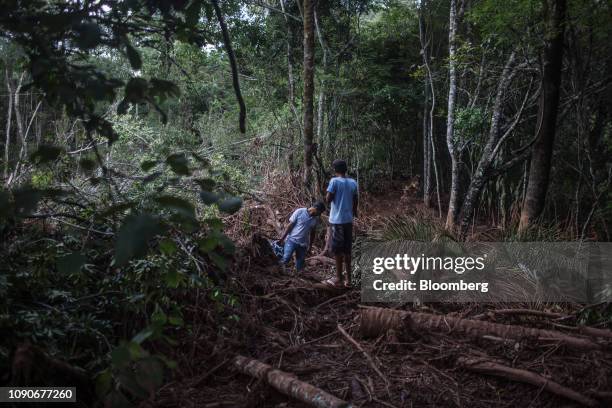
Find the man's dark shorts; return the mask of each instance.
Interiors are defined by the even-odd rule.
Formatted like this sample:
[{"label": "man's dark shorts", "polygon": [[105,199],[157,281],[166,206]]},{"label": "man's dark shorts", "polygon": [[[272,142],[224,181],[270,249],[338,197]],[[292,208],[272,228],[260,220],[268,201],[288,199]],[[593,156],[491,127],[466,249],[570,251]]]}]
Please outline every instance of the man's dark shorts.
[{"label": "man's dark shorts", "polygon": [[347,223],[343,224],[331,224],[332,230],[332,235],[331,250],[334,255],[346,254],[350,255],[352,247],[352,223]]}]

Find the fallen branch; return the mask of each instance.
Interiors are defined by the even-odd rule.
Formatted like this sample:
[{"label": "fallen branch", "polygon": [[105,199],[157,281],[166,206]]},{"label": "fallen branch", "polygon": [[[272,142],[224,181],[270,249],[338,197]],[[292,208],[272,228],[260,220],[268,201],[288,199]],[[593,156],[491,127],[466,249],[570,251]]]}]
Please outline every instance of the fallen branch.
[{"label": "fallen branch", "polygon": [[490,315],[528,315],[535,316],[539,317],[552,318],[556,319],[565,317],[566,315],[558,313],[550,312],[528,309],[518,309],[503,309],[491,310],[485,313],[478,315],[474,316],[473,319],[480,319],[486,317]]},{"label": "fallen branch", "polygon": [[367,351],[352,337],[348,334],[339,323],[337,326],[338,331],[359,351],[364,355],[368,364],[384,382],[388,388],[389,382],[386,376],[382,373],[373,359]]},{"label": "fallen branch", "polygon": [[316,255],[310,257],[305,260],[308,263],[319,263],[329,265],[335,265],[335,260],[329,257],[322,255]]},{"label": "fallen branch", "polygon": [[519,340],[525,338],[530,338],[539,341],[557,341],[567,346],[579,349],[593,350],[601,349],[601,345],[589,339],[571,336],[557,331],[539,329],[514,325],[508,325],[441,315],[434,315],[426,313],[413,312],[373,307],[363,307],[361,313],[360,331],[364,337],[373,337],[384,333],[390,329],[398,329],[406,325],[413,330],[456,332],[465,334],[471,337],[479,337],[490,335],[505,339]]},{"label": "fallen branch", "polygon": [[242,373],[261,380],[282,393],[303,402],[318,408],[351,408],[351,404],[336,397],[310,384],[298,380],[293,375],[274,368],[257,360],[238,355],[234,360],[234,366]]},{"label": "fallen branch", "polygon": [[553,326],[560,328],[579,332],[580,334],[589,336],[593,337],[597,337],[609,339],[612,339],[612,330],[602,329],[586,326],[570,326],[557,323],[552,323]]},{"label": "fallen branch", "polygon": [[561,385],[538,374],[530,371],[508,367],[489,360],[485,360],[477,358],[458,357],[457,364],[468,370],[484,374],[496,376],[520,382],[531,384],[552,393],[590,407],[599,406],[596,401],[577,392]]}]

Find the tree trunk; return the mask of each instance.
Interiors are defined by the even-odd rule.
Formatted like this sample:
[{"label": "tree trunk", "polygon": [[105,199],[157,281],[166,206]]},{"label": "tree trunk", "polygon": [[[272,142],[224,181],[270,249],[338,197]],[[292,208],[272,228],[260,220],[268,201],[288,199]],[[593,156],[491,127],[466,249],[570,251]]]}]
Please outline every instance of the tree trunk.
[{"label": "tree trunk", "polygon": [[460,153],[457,149],[457,144],[454,138],[455,108],[457,91],[456,54],[456,36],[458,19],[457,16],[457,0],[450,0],[449,27],[449,86],[447,116],[447,126],[446,137],[447,145],[451,159],[451,183],[449,205],[447,214],[446,227],[447,230],[453,230],[456,224],[459,210],[460,178],[459,167]]},{"label": "tree trunk", "polygon": [[304,182],[307,187],[310,187],[312,174],[312,153],[313,139],[313,112],[314,78],[314,0],[304,0],[303,5],[303,51],[304,55],[303,78],[304,83],[303,100],[304,150]]},{"label": "tree trunk", "polygon": [[7,115],[6,128],[5,151],[4,176],[5,181],[8,177],[9,163],[10,139],[13,106],[13,97],[9,73],[7,68],[5,71],[5,78],[7,90],[8,102]]},{"label": "tree trunk", "polygon": [[211,0],[220,26],[226,51],[230,64],[232,75],[232,82],[238,104],[239,104],[239,128],[241,133],[246,133],[246,106],[240,88],[238,68],[229,33],[224,17],[217,0]]},{"label": "tree trunk", "polygon": [[[290,38],[291,40],[291,29],[289,23],[289,19],[286,14],[284,14],[286,25],[286,52],[287,68],[288,90],[288,102],[295,119],[296,124],[300,133],[300,140],[303,133],[302,123],[295,103],[295,82],[293,68],[293,62]],[[290,147],[288,158],[289,168],[293,170],[293,147],[294,139],[293,134],[290,130],[288,143]],[[281,0],[280,4],[282,12],[286,13],[285,6],[285,0]]]},{"label": "tree trunk", "polygon": [[540,342],[558,342],[568,347],[584,350],[597,350],[602,348],[601,344],[590,339],[570,335],[557,331],[541,329],[516,325],[511,325],[487,322],[447,315],[436,315],[432,314],[374,307],[365,307],[361,309],[360,331],[363,337],[374,337],[383,334],[390,329],[398,330],[404,328],[408,330],[419,332],[450,332],[462,334],[467,337],[478,338],[487,335],[491,335],[505,339],[521,340],[530,339]]},{"label": "tree trunk", "polygon": [[238,355],[233,362],[234,367],[240,372],[258,379],[264,382],[282,393],[309,405],[320,408],[338,408],[350,406],[347,402],[340,399],[332,395],[321,389],[299,380],[294,375],[274,368],[257,360]]},{"label": "tree trunk", "polygon": [[[487,141],[480,158],[476,169],[472,177],[461,211],[461,235],[465,235],[481,193],[484,186],[489,179],[489,172],[499,149],[499,145],[501,137],[500,132],[500,128],[503,106],[503,99],[506,92],[515,73],[511,68],[514,63],[516,53],[512,52],[505,66],[499,79],[492,114],[490,127]],[[504,136],[508,135],[514,126],[510,125],[511,127]],[[518,121],[518,117],[514,121],[515,125]]]},{"label": "tree trunk", "polygon": [[429,138],[428,112],[429,92],[428,90],[429,86],[426,80],[424,83],[424,104],[422,121],[423,131],[423,200],[424,204],[428,209],[431,205],[431,166],[432,162],[431,153],[431,146]]},{"label": "tree trunk", "polygon": [[[433,82],[433,78],[429,64],[428,41],[425,37],[422,14],[421,8],[419,11],[419,34],[424,64],[427,72],[427,78],[425,81],[425,95],[426,93],[423,123],[424,133],[424,175],[426,178],[424,190],[424,202],[427,207],[430,207],[431,196],[431,169],[432,163],[435,177],[437,202],[439,217],[443,216],[442,215],[438,169],[436,159],[436,147],[434,137],[434,115],[436,104],[435,90]],[[427,104],[428,86],[431,94],[431,106],[427,115]],[[426,122],[429,118],[429,123]]]},{"label": "tree trunk", "polygon": [[[321,79],[319,86],[318,104],[317,111],[317,130],[316,134],[318,143],[320,145],[323,138],[325,103],[325,80]],[[323,74],[325,75],[327,66],[328,56],[328,50],[324,42],[319,23],[317,14],[315,10],[314,15],[314,21],[318,40],[322,50],[322,62],[321,66]]]},{"label": "tree trunk", "polygon": [[566,0],[543,0],[543,10],[547,23],[546,41],[543,56],[542,92],[540,97],[539,114],[539,124],[534,145],[532,151],[527,190],[520,217],[519,232],[525,231],[543,212],[549,180],[554,142],[561,81],[564,34],[564,26],[566,7]]}]

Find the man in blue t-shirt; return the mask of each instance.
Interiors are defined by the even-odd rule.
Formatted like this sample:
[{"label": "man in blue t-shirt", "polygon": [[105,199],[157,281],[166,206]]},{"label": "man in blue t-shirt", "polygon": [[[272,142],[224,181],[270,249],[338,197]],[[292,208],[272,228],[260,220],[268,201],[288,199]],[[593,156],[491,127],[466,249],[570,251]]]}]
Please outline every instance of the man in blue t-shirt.
[{"label": "man in blue t-shirt", "polygon": [[296,270],[299,271],[303,270],[305,261],[306,254],[311,250],[315,236],[314,229],[318,223],[319,217],[325,210],[325,206],[322,202],[318,202],[308,208],[300,208],[294,211],[289,219],[289,224],[280,239],[281,244],[284,240],[284,248],[281,262],[284,266],[290,261],[294,252],[296,260]]},{"label": "man in blue t-shirt", "polygon": [[[353,217],[357,217],[358,197],[358,186],[355,180],[346,176],[347,168],[347,163],[343,160],[336,160],[331,164],[336,175],[330,181],[327,189],[326,202],[331,205],[329,221],[331,225],[331,250],[335,257],[337,277],[323,282],[330,285],[338,286],[344,283],[344,286],[349,287],[351,282],[351,260],[352,238],[352,227]],[[346,275],[343,280],[343,265]]]}]

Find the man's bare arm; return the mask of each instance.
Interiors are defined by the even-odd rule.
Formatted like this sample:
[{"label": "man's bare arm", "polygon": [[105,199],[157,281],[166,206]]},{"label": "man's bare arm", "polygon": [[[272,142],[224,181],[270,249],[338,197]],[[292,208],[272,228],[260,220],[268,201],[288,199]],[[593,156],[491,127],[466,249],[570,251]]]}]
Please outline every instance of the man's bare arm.
[{"label": "man's bare arm", "polygon": [[353,198],[353,213],[354,217],[358,217],[358,196],[356,193]]},{"label": "man's bare arm", "polygon": [[334,197],[334,193],[330,192],[327,192],[325,199],[325,200],[328,205],[332,202]]},{"label": "man's bare arm", "polygon": [[314,229],[310,231],[310,240],[308,249],[308,253],[310,253],[311,249],[312,249],[315,238],[316,232]]},{"label": "man's bare arm", "polygon": [[289,223],[286,228],[281,238],[280,237],[280,241],[284,241],[287,236],[291,231],[294,227],[295,226],[295,222],[291,223]]}]

